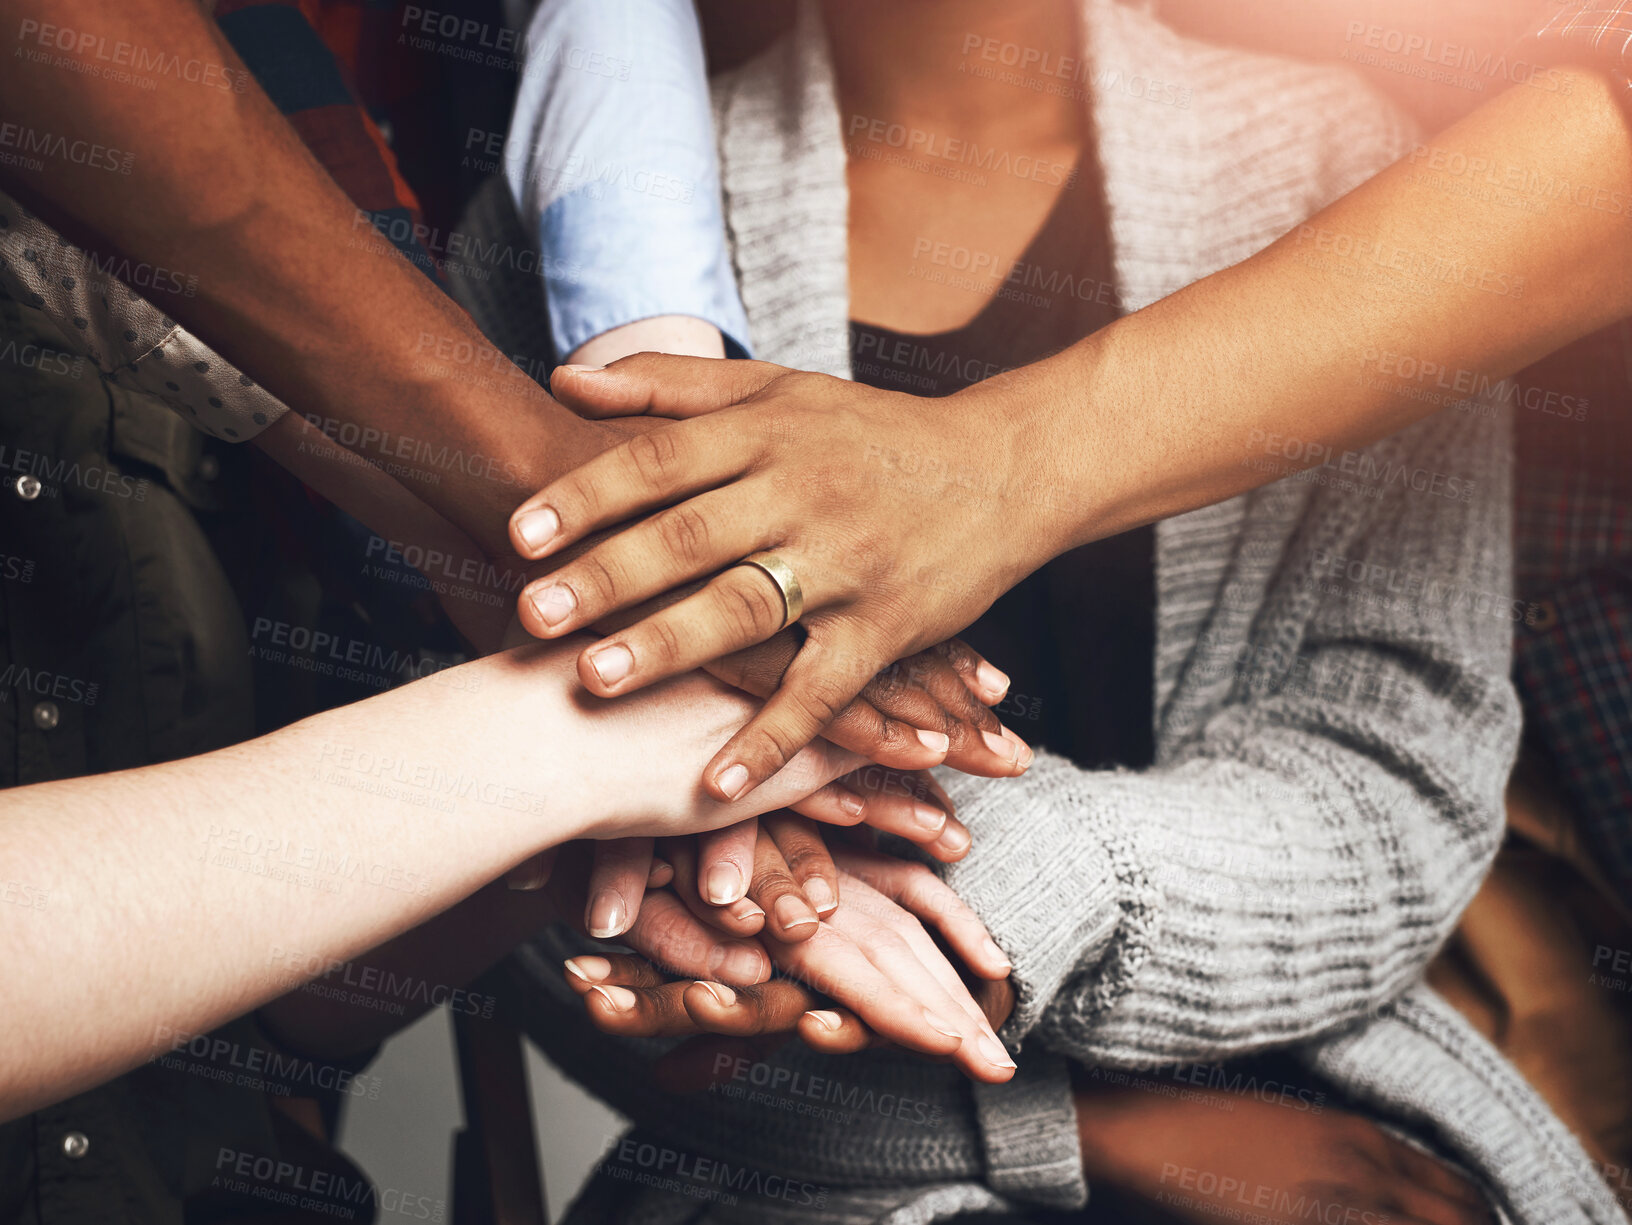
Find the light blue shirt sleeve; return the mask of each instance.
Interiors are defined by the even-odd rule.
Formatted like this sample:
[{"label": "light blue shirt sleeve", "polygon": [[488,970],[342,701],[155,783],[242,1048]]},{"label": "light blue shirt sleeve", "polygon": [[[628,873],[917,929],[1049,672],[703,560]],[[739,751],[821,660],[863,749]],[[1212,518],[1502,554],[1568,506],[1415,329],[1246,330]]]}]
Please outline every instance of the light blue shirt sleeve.
[{"label": "light blue shirt sleeve", "polygon": [[749,339],[746,319],[726,249],[715,138],[701,38],[691,0],[544,0],[534,15],[527,33],[521,82],[504,155],[504,171],[523,223],[537,240],[553,338],[560,356],[613,327],[662,314],[690,315],[711,323],[726,336],[728,353],[746,354]]}]

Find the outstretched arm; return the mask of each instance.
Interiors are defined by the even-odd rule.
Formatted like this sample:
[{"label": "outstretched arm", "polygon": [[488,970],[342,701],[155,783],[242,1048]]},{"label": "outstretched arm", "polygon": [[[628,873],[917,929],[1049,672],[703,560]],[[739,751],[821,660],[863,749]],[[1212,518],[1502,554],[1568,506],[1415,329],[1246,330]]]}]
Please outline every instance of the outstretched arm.
[{"label": "outstretched arm", "polygon": [[316,966],[353,957],[438,914],[540,849],[574,838],[696,832],[738,821],[774,805],[772,789],[791,803],[857,763],[847,755],[821,749],[754,800],[724,806],[702,795],[695,778],[712,739],[749,713],[750,700],[697,676],[632,702],[584,704],[575,691],[570,658],[557,649],[528,647],[480,660],[234,747],[172,763],[0,792],[0,881],[29,904],[11,907],[0,940],[0,978],[28,986],[29,1006],[0,1011],[0,1037],[9,1053],[0,1074],[0,1118],[9,1118],[109,1079],[161,1049],[168,1033],[206,1031],[288,989],[266,975],[273,932],[279,945],[308,953]]},{"label": "outstretched arm", "polygon": [[[1513,87],[1256,255],[1140,310],[1046,361],[974,386],[927,411],[912,397],[766,366],[638,356],[599,372],[557,371],[554,392],[580,411],[692,417],[654,441],[627,444],[539,492],[514,519],[515,542],[526,557],[547,556],[597,528],[637,520],[550,578],[576,592],[576,612],[550,624],[522,609],[529,629],[543,637],[574,630],[614,607],[720,569],[754,549],[776,549],[801,576],[808,622],[826,654],[882,659],[961,630],[1017,579],[1075,545],[1218,500],[1367,443],[1505,378],[1547,352],[1632,311],[1632,136],[1607,78],[1591,69],[1557,69],[1568,90]],[[775,627],[750,617],[727,618],[727,601],[695,599],[621,633],[636,660],[619,692],[755,640]],[[813,651],[757,719],[710,766],[745,761],[757,780],[820,725],[812,712],[847,699],[852,686]],[[596,576],[611,572],[623,579],[613,593]]]}]

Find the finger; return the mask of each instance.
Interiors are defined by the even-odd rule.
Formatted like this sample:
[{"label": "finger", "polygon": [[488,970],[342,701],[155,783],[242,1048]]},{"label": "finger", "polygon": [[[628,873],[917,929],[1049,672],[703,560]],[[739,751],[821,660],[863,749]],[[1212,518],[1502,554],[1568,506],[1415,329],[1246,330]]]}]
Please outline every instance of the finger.
[{"label": "finger", "polygon": [[667,885],[672,881],[674,873],[672,865],[665,860],[653,857],[646,884],[649,891],[661,888]]},{"label": "finger", "polygon": [[950,801],[943,806],[929,801],[932,792],[924,780],[928,776],[909,774],[877,766],[868,766],[837,781],[863,800],[862,821],[873,829],[898,836],[919,845],[930,845],[941,837],[950,818]]},{"label": "finger", "polygon": [[698,839],[698,871],[702,898],[711,905],[719,908],[746,898],[755,869],[756,846],[758,839],[758,820],[752,818],[732,826],[701,834]]},{"label": "finger", "polygon": [[950,744],[946,763],[965,772],[988,777],[1010,777],[1022,772],[1031,760],[1031,751],[1017,735],[1004,727],[998,717],[977,699],[943,653],[923,652],[888,666],[870,681],[860,695],[885,715],[917,727],[940,731],[949,737]]},{"label": "finger", "polygon": [[[787,610],[780,588],[757,567],[732,563],[758,546],[748,542],[709,567],[729,566],[700,590],[585,648],[577,670],[586,687],[600,696],[612,696],[633,691],[661,679],[689,671],[769,639],[784,628]],[[663,590],[661,582],[642,580],[642,586],[653,591]],[[573,574],[560,580],[578,585]],[[580,560],[595,560],[593,553]]]},{"label": "finger", "polygon": [[[819,622],[811,627],[811,634],[789,667],[780,687],[766,702],[762,709],[730,739],[705,769],[704,786],[721,799],[734,800],[773,775],[827,726],[856,695],[843,671],[826,668],[824,662],[862,653],[843,631],[836,632],[830,642],[819,636]],[[914,732],[922,750],[911,761],[890,762],[913,770],[940,764],[950,744],[946,734],[919,729]]]},{"label": "finger", "polygon": [[766,912],[766,935],[786,943],[791,943],[811,938],[820,919],[793,877],[777,845],[768,832],[761,828],[755,847],[753,878],[748,894]]},{"label": "finger", "polygon": [[992,938],[980,917],[954,890],[924,865],[873,855],[856,855],[841,849],[836,857],[846,870],[940,933],[954,953],[980,977],[997,980],[1007,977],[1012,968],[1010,960]]},{"label": "finger", "polygon": [[839,874],[824,839],[811,821],[782,810],[761,818],[762,827],[774,842],[789,872],[818,916],[829,914],[839,903]]},{"label": "finger", "polygon": [[849,1054],[884,1044],[884,1040],[867,1027],[854,1013],[842,1008],[817,1008],[804,1013],[798,1023],[798,1035],[812,1049],[825,1054]]},{"label": "finger", "polygon": [[700,980],[689,985],[683,996],[684,1004],[696,1025],[703,1031],[738,1036],[754,1036],[764,1034],[793,1034],[803,1014],[819,1002],[807,989],[788,979],[774,979],[754,987],[735,989],[725,984]]},{"label": "finger", "polygon": [[597,1028],[607,1033],[629,1037],[658,1037],[689,1036],[699,1031],[682,1002],[686,983],[675,982],[652,988],[633,988],[616,985],[591,985],[582,997],[588,1015]]},{"label": "finger", "polygon": [[[958,1035],[959,1045],[951,1057],[972,1078],[991,1083],[1009,1080],[1017,1066],[985,1024],[984,1018],[950,966],[923,934],[921,927],[908,938],[888,925],[876,924],[861,940],[867,956],[879,973],[920,1003],[927,1014],[935,1018],[930,1025],[948,1028]],[[878,1032],[890,1037],[886,1026],[866,1011],[858,1010]],[[835,921],[844,919],[848,913],[843,907],[835,916]],[[846,1002],[836,991],[833,998]]]},{"label": "finger", "polygon": [[[743,896],[725,905],[717,906],[705,899],[699,873],[705,870],[700,858],[702,852],[700,839],[668,839],[666,843],[676,874],[670,887],[695,917],[705,924],[736,936],[747,937],[756,935],[763,929],[765,916],[763,909],[749,897]],[[724,845],[730,857],[726,866],[738,873],[743,882],[751,878],[751,847],[745,851],[737,842],[745,836],[739,824]],[[737,878],[727,872],[721,879],[727,883]],[[748,865],[746,870],[741,866],[745,860]]]},{"label": "finger", "polygon": [[[773,946],[773,955],[783,972],[813,991],[826,995],[866,1019],[867,1024],[883,1038],[924,1055],[950,1056],[960,1048],[969,1023],[930,980],[927,999],[918,995],[924,988],[922,973],[903,979],[881,971],[872,947],[862,948],[855,937],[856,924],[841,933],[830,921],[822,923],[811,940],[792,945]],[[877,939],[890,940],[906,948],[893,933],[883,932]],[[841,906],[834,917],[845,916],[848,908]],[[865,928],[870,941],[876,927]]]},{"label": "finger", "polygon": [[[737,480],[724,489],[711,489],[627,525],[523,589],[521,607],[527,630],[543,637],[557,637],[602,621],[619,610],[629,608],[737,565],[745,556],[777,543],[787,528],[777,520],[769,485]],[[750,641],[759,641],[782,627],[780,591],[768,577],[750,567],[749,573],[759,573],[760,584],[776,597],[779,615],[769,631]],[[698,621],[698,606],[693,602],[687,612],[688,621]],[[814,601],[815,591],[806,587],[806,599]]]},{"label": "finger", "polygon": [[587,932],[596,939],[613,939],[628,929],[638,914],[651,871],[653,839],[639,837],[595,841],[584,921]]},{"label": "finger", "polygon": [[701,920],[669,889],[648,895],[635,922],[623,938],[624,943],[660,967],[687,978],[704,977],[747,986],[770,978],[771,960],[759,941],[729,937]]},{"label": "finger", "polygon": [[[849,701],[822,734],[828,741],[883,765],[912,769],[925,759],[925,745],[916,726],[881,713],[864,697],[858,696]],[[761,644],[707,663],[706,670],[729,685],[764,699],[776,693],[803,642],[803,631],[796,628],[782,631]],[[829,668],[835,676],[845,675],[858,692],[876,675],[876,663],[870,659],[834,657]]]},{"label": "finger", "polygon": [[510,870],[505,877],[507,887],[512,891],[528,892],[540,890],[548,884],[555,864],[559,848],[551,848],[531,857]]},{"label": "finger", "polygon": [[628,356],[603,368],[560,366],[552,374],[549,386],[554,397],[580,415],[590,417],[646,415],[680,418],[702,415],[739,402],[759,392],[788,371],[772,363],[750,360],[727,360],[649,353]]},{"label": "finger", "polygon": [[585,954],[567,960],[564,964],[567,984],[579,995],[585,994],[595,985],[616,985],[637,988],[659,987],[670,981],[658,969],[643,957],[609,954]]},{"label": "finger", "polygon": [[1008,676],[960,639],[952,638],[929,649],[929,654],[937,655],[944,659],[968,690],[985,706],[995,706],[1007,696],[1011,682]]},{"label": "finger", "polygon": [[[511,544],[523,559],[538,560],[599,529],[718,486],[743,474],[756,451],[748,438],[734,437],[726,421],[704,419],[678,423],[637,435],[601,453],[545,487],[520,505],[509,520]],[[542,609],[543,624],[554,624],[556,609]]]},{"label": "finger", "polygon": [[1488,1201],[1478,1187],[1442,1162],[1410,1145],[1394,1140],[1390,1137],[1394,1150],[1396,1165],[1410,1183],[1432,1199],[1418,1204],[1408,1200],[1406,1206],[1420,1216],[1448,1225],[1462,1225],[1472,1212],[1474,1221],[1492,1218]]}]

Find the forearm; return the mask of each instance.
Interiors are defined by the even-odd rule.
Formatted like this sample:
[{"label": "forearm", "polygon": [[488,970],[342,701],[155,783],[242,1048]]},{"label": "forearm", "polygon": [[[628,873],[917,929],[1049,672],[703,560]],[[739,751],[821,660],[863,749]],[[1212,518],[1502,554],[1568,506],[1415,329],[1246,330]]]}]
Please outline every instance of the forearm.
[{"label": "forearm", "polygon": [[1491,385],[1558,347],[1632,311],[1632,137],[1603,77],[1568,69],[1569,93],[1519,87],[1508,91],[1262,252],[1144,308],[1053,358],[962,393],[991,399],[1022,430],[1030,479],[1050,493],[1040,530],[1057,550],[1214,502],[1381,437]]},{"label": "forearm", "polygon": [[[467,315],[385,241],[308,152],[293,129],[261,89],[210,89],[165,73],[140,94],[95,72],[77,74],[18,55],[0,83],[0,111],[22,131],[90,141],[129,155],[129,174],[111,183],[109,170],[65,158],[46,157],[44,170],[6,169],[6,181],[70,234],[129,256],[197,276],[194,296],[155,291],[155,302],[298,411],[440,452],[497,459],[498,479],[479,463],[438,466],[413,490],[490,549],[502,548],[504,515],[542,479],[560,433],[574,424],[540,389],[490,348]],[[186,0],[138,0],[123,4],[3,0],[0,16],[15,31],[29,22],[67,27],[142,48],[162,42],[165,56],[247,72],[219,30]],[[52,56],[90,61],[89,54],[51,46]]]},{"label": "forearm", "polygon": [[[9,1056],[0,1087],[0,1116],[9,1117],[109,1078],[160,1048],[163,1033],[205,1031],[279,993],[268,972],[273,944],[326,959],[352,958],[434,915],[542,846],[582,834],[591,805],[545,799],[536,782],[509,805],[482,803],[483,793],[503,799],[508,778],[473,778],[471,762],[493,759],[474,750],[472,738],[491,723],[477,709],[489,696],[457,687],[467,667],[300,723],[256,741],[180,762],[17,789],[0,797],[6,836],[0,847],[0,877],[30,882],[49,904],[8,920],[5,980],[29,985],[29,1008],[6,1010],[0,1028]],[[553,702],[529,704],[541,741],[564,746],[568,739],[567,678],[557,671],[529,679],[557,691]],[[562,756],[563,799],[578,790],[566,777],[571,752]]]}]

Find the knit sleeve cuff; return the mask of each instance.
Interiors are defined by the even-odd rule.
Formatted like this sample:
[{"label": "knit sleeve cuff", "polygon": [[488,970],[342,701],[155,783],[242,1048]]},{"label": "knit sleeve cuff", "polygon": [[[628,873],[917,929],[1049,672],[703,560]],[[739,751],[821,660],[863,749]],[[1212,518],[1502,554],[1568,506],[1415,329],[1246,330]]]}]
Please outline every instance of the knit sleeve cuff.
[{"label": "knit sleeve cuff", "polygon": [[[965,860],[942,867],[944,879],[977,912],[1010,960],[1017,1004],[1001,1036],[1017,1049],[1070,978],[1111,961],[1131,971],[1133,959],[1115,956],[1121,938],[1128,882],[1119,871],[1120,856],[1108,841],[1071,762],[1041,753],[1024,778],[995,783],[945,771],[942,779],[974,843]],[[1113,984],[1101,983],[1107,1002],[1118,993]]]},{"label": "knit sleeve cuff", "polygon": [[1013,1078],[1004,1084],[974,1084],[974,1097],[987,1164],[985,1184],[1011,1201],[1053,1209],[1077,1209],[1086,1203],[1087,1193],[1068,1064],[1064,1058],[1039,1049],[1029,1052]]}]

